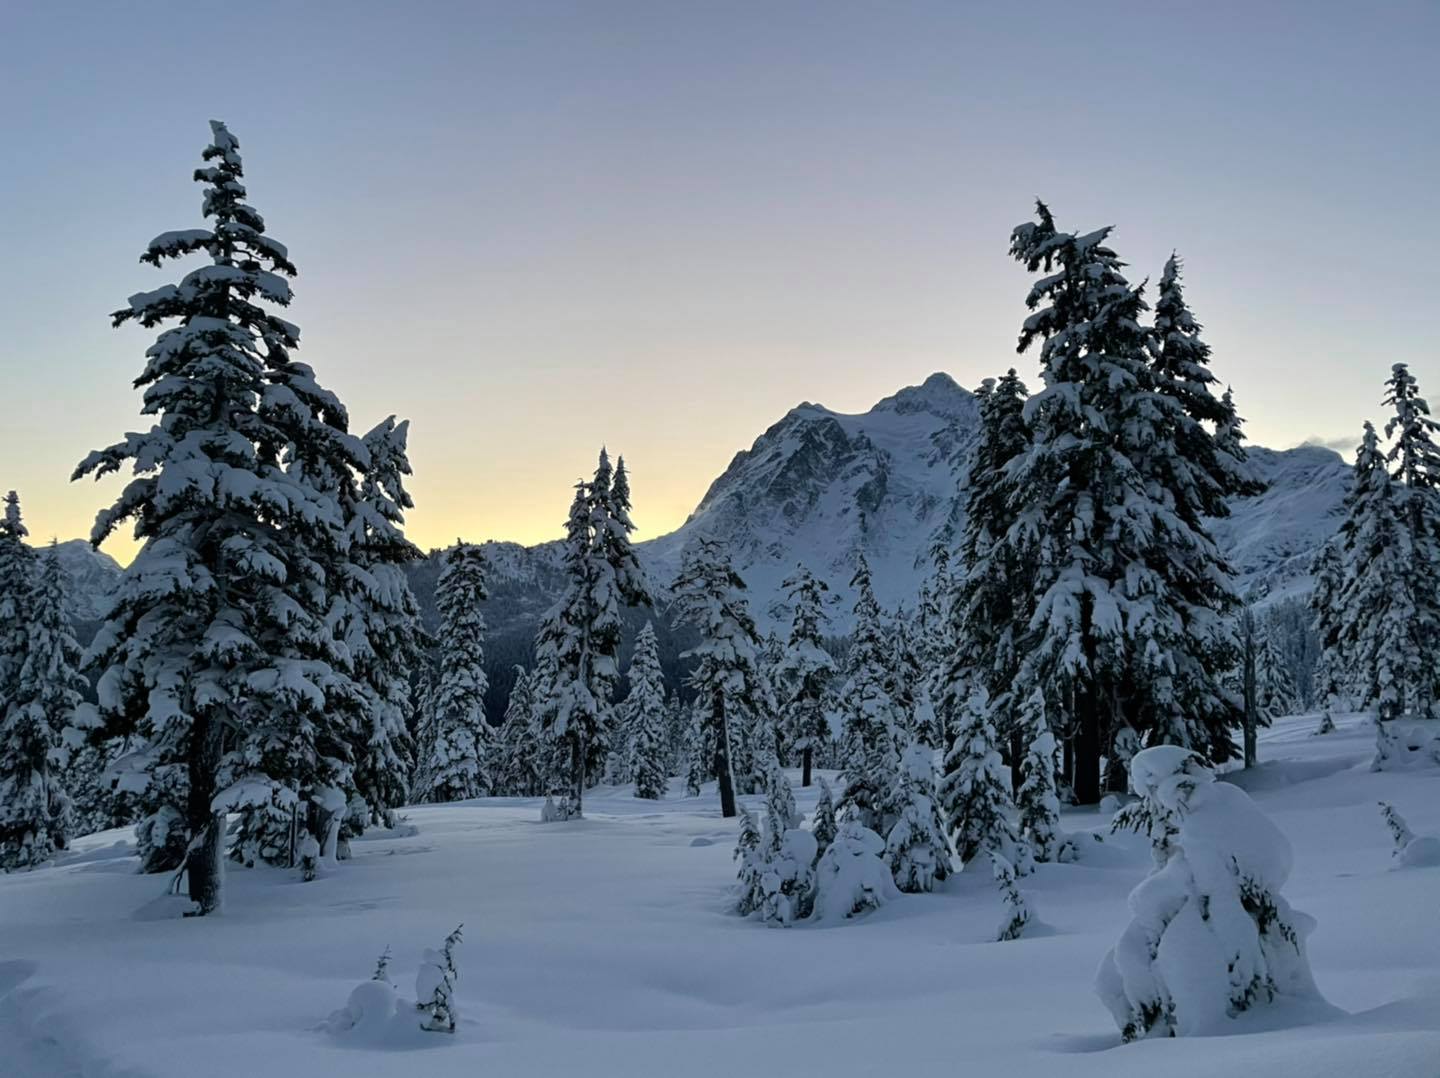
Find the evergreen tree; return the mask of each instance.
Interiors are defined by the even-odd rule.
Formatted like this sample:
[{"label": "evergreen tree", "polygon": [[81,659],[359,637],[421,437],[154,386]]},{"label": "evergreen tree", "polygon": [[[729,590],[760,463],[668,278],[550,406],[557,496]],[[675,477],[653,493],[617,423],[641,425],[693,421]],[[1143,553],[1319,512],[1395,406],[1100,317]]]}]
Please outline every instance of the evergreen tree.
[{"label": "evergreen tree", "polygon": [[281,856],[271,841],[300,805],[332,806],[333,790],[351,784],[348,740],[330,703],[354,691],[330,625],[326,571],[339,562],[347,540],[336,496],[341,471],[363,472],[364,448],[347,432],[345,409],[292,356],[299,330],[263,305],[288,306],[294,266],[246,199],[238,142],[221,123],[212,122],[213,139],[194,178],[205,186],[203,210],[213,227],[165,233],[151,242],[141,260],[156,265],[202,251],[211,259],[175,284],[135,296],[112,319],[152,327],[174,320],[150,349],[138,382],[155,425],[87,458],[74,476],[113,474],[130,462],[136,475],[113,505],[99,514],[91,539],[97,546],[129,518],[144,546],[125,571],[109,614],[89,650],[100,677],[99,706],[108,736],[132,736],[136,749],[116,764],[130,783],[147,787],[150,812],[165,806],[158,798],[183,797],[190,895],[202,914],[218,904],[225,808],[244,810],[241,845],[266,843],[265,856]]},{"label": "evergreen tree", "polygon": [[1020,836],[1030,848],[1034,860],[1041,862],[1065,860],[1068,845],[1060,826],[1060,806],[1056,790],[1056,742],[1046,717],[1043,695],[1036,691],[1021,705],[1027,746],[1022,765],[1023,781],[1016,795]]},{"label": "evergreen tree", "polygon": [[1417,382],[1404,363],[1395,363],[1382,402],[1395,410],[1385,427],[1385,436],[1393,441],[1386,458],[1391,467],[1396,510],[1408,541],[1409,557],[1403,567],[1414,606],[1402,654],[1398,658],[1398,675],[1408,690],[1409,702],[1415,713],[1428,718],[1433,712],[1440,666],[1440,449],[1433,440],[1440,424],[1431,418],[1427,402],[1419,394]]},{"label": "evergreen tree", "polygon": [[455,958],[455,949],[462,941],[462,924],[447,936],[441,950],[425,949],[416,980],[416,1008],[424,1014],[420,1028],[426,1031],[454,1033],[458,1017],[454,999],[455,984],[458,979],[458,968]]},{"label": "evergreen tree", "polygon": [[23,540],[29,534],[22,519],[18,494],[12,490],[5,496],[3,516],[0,520],[0,723],[8,719],[19,685],[20,673],[24,664],[30,616],[29,603],[35,583],[35,571],[33,553]]},{"label": "evergreen tree", "polygon": [[732,859],[739,863],[736,893],[736,912],[746,917],[760,908],[764,900],[761,878],[765,869],[765,860],[762,848],[762,836],[758,825],[750,810],[741,808],[740,812],[739,831],[736,848]]},{"label": "evergreen tree", "polygon": [[577,483],[563,543],[565,570],[569,580],[565,596],[543,621],[536,641],[537,670],[546,674],[536,685],[538,714],[555,759],[565,770],[566,791],[561,813],[570,817],[582,814],[584,788],[603,770],[614,728],[613,695],[619,679],[618,656],[622,630],[621,606],[651,605],[648,587],[631,545],[630,490],[623,459],[614,471],[603,448],[593,481]]},{"label": "evergreen tree", "polygon": [[415,788],[423,799],[446,803],[481,796],[492,789],[491,768],[494,764],[494,738],[485,717],[485,693],[491,684],[485,673],[485,618],[479,606],[489,597],[485,584],[485,555],[477,545],[457,541],[445,554],[445,564],[435,588],[435,603],[441,617],[438,634],[439,652],[435,688],[429,699],[420,746],[420,779]]},{"label": "evergreen tree", "polygon": [[940,598],[947,632],[936,643],[937,703],[945,733],[942,748],[951,744],[974,686],[982,686],[994,703],[1003,736],[1019,733],[1010,715],[1026,622],[1032,605],[1033,555],[1028,539],[1011,531],[1017,514],[1007,468],[1029,448],[1030,436],[1022,414],[1029,392],[1012,368],[1000,379],[986,379],[976,390],[981,431],[969,463],[965,500],[967,517],[961,537],[960,558],[963,569],[951,577],[948,591]]},{"label": "evergreen tree", "polygon": [[[1232,617],[1241,605],[1235,583],[1235,571],[1210,534],[1210,521],[1229,516],[1232,497],[1257,495],[1265,489],[1251,471],[1243,444],[1242,424],[1228,389],[1217,399],[1213,390],[1219,383],[1209,368],[1210,348],[1200,337],[1201,327],[1184,299],[1179,258],[1173,254],[1164,267],[1156,300],[1149,375],[1163,407],[1158,410],[1159,437],[1152,446],[1138,445],[1135,458],[1142,473],[1160,493],[1160,542],[1148,557],[1148,565],[1163,582],[1163,594],[1177,621],[1144,630],[1149,648],[1132,659],[1132,691],[1124,707],[1126,725],[1154,742],[1200,746],[1217,761],[1232,755],[1230,733],[1239,719],[1233,698],[1224,689],[1225,673],[1235,665],[1239,650]],[[1111,789],[1124,791],[1123,774],[1112,774]]]},{"label": "evergreen tree", "polygon": [[542,769],[538,765],[541,746],[533,724],[534,706],[530,671],[517,664],[495,752],[497,770],[493,780],[496,792],[510,796],[533,797],[544,792]]},{"label": "evergreen tree", "polygon": [[886,688],[890,653],[879,606],[874,596],[868,564],[862,555],[850,585],[856,590],[855,626],[847,659],[847,677],[839,696],[843,720],[842,745],[844,784],[837,808],[843,816],[878,834],[886,834],[894,820],[890,805],[899,763],[897,746],[898,726],[897,709]]},{"label": "evergreen tree", "polygon": [[687,795],[694,797],[700,796],[703,784],[711,777],[719,778],[715,771],[718,742],[714,726],[708,719],[707,702],[698,696],[681,712],[688,717],[688,725],[684,739],[683,752]]},{"label": "evergreen tree", "polygon": [[1348,671],[1347,688],[1358,707],[1376,707],[1383,723],[1405,712],[1410,631],[1415,617],[1415,604],[1406,570],[1412,556],[1408,533],[1397,510],[1393,483],[1381,453],[1374,427],[1367,422],[1357,454],[1352,484],[1344,503],[1344,516],[1337,535],[1342,568],[1342,581],[1338,596],[1340,633],[1330,649],[1340,657],[1339,668]]},{"label": "evergreen tree", "polygon": [[990,703],[983,687],[977,687],[961,716],[956,739],[945,760],[945,771],[940,791],[940,801],[954,849],[964,865],[983,853],[993,853],[1003,858],[1021,872],[1028,871],[1028,861],[1016,827],[1009,771],[1003,764],[997,745],[997,736],[990,719]]},{"label": "evergreen tree", "polygon": [[[1147,362],[1152,333],[1139,322],[1146,308],[1141,290],[1128,285],[1115,252],[1105,245],[1109,228],[1082,236],[1059,232],[1042,202],[1036,223],[1021,224],[1012,234],[1011,253],[1032,272],[1045,269],[1025,301],[1033,312],[1019,334],[1021,352],[1039,340],[1043,389],[1024,404],[1032,445],[1006,469],[1009,503],[1020,510],[1009,531],[1023,549],[1037,551],[1036,601],[1019,686],[1044,687],[1070,737],[1074,795],[1081,804],[1099,801],[1101,758],[1123,737],[1158,724],[1174,701],[1183,672],[1186,698],[1214,698],[1214,684],[1190,673],[1190,645],[1182,638],[1192,617],[1207,650],[1217,631],[1198,598],[1175,588],[1172,572],[1207,565],[1219,574],[1212,541],[1175,508],[1176,492],[1158,481],[1164,473],[1177,471],[1175,434],[1184,410],[1175,397],[1156,390],[1157,377]],[[1211,752],[1222,759],[1231,752],[1227,734],[1207,727]],[[1112,767],[1111,782],[1117,786],[1124,776]]]},{"label": "evergreen tree", "polygon": [[356,790],[365,807],[366,822],[392,826],[395,810],[409,801],[408,777],[416,765],[409,731],[416,723],[412,680],[424,664],[427,641],[420,620],[419,607],[402,567],[425,557],[403,534],[404,512],[414,506],[403,480],[412,473],[407,454],[408,424],[390,416],[362,438],[368,460],[354,497],[347,499],[347,525],[352,541],[350,564],[341,580],[344,600],[340,631],[361,689],[352,732]]},{"label": "evergreen tree", "polygon": [[911,745],[902,757],[897,788],[894,798],[898,816],[888,834],[886,856],[899,891],[910,893],[928,892],[951,873],[951,852],[944,821],[938,807],[933,750],[918,742]]},{"label": "evergreen tree", "polygon": [[1312,1005],[1323,1004],[1309,969],[1305,939],[1314,921],[1292,910],[1281,893],[1294,857],[1287,839],[1236,784],[1215,781],[1215,775],[1194,752],[1177,746],[1157,746],[1144,750],[1132,761],[1131,782],[1144,801],[1128,817],[1164,837],[1155,845],[1156,868],[1128,897],[1132,920],[1098,970],[1094,986],[1128,1042],[1136,1038],[1221,1033],[1243,1012],[1285,999]]},{"label": "evergreen tree", "polygon": [[1273,631],[1263,626],[1258,633],[1259,641],[1255,663],[1257,713],[1262,725],[1269,726],[1274,719],[1298,713],[1301,709],[1300,699],[1286,661],[1279,651]]},{"label": "evergreen tree", "polygon": [[794,573],[783,582],[792,610],[791,630],[778,663],[775,681],[784,737],[792,766],[798,760],[802,770],[802,787],[809,787],[817,747],[828,741],[830,734],[826,692],[835,674],[835,662],[822,643],[826,621],[825,605],[829,592],[828,585],[814,576],[805,566],[799,565]]},{"label": "evergreen tree", "polygon": [[488,685],[484,662],[485,621],[480,606],[487,597],[483,551],[477,545],[458,542],[444,554],[444,567],[437,582],[436,599],[440,619],[439,630],[438,680],[428,703],[422,742],[421,776],[416,790],[425,800],[447,802],[485,795],[492,790],[493,738],[485,715],[484,698]]},{"label": "evergreen tree", "polygon": [[669,716],[666,708],[665,687],[659,658],[658,643],[652,623],[647,622],[637,637],[634,656],[629,671],[630,691],[624,706],[624,722],[629,732],[628,741],[631,753],[629,769],[637,799],[663,799],[667,784],[668,728]]},{"label": "evergreen tree", "polygon": [[812,817],[811,830],[816,839],[817,849],[816,860],[823,855],[835,838],[838,827],[831,790],[828,784],[823,779],[819,782],[821,791]]},{"label": "evergreen tree", "polygon": [[766,783],[766,818],[769,841],[768,852],[777,855],[785,832],[799,827],[802,818],[797,808],[793,792],[784,771],[777,762],[772,760]]},{"label": "evergreen tree", "polygon": [[[62,733],[66,730],[87,686],[75,670],[80,656],[65,611],[64,576],[53,541],[28,597],[28,624],[24,660],[8,710],[0,726],[0,867],[11,869],[37,865],[68,845],[70,801],[58,772]],[[14,525],[7,524],[5,533],[14,535]]]},{"label": "evergreen tree", "polygon": [[691,681],[697,696],[690,783],[693,790],[702,754],[711,753],[711,772],[718,778],[722,817],[736,815],[735,793],[738,783],[734,765],[736,750],[757,716],[773,713],[773,703],[758,664],[759,637],[744,596],[745,583],[733,569],[719,544],[703,537],[685,552],[681,572],[673,586],[677,625],[690,625],[698,631],[701,642],[686,654],[696,659]]}]

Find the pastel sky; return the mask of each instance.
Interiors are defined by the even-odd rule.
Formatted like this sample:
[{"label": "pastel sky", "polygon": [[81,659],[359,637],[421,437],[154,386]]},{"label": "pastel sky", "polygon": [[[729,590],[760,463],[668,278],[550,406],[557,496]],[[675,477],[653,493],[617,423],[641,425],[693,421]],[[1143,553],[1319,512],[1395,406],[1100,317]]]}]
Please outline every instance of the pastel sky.
[{"label": "pastel sky", "polygon": [[630,462],[642,535],[676,527],[735,452],[801,399],[852,412],[939,369],[968,386],[1012,364],[1027,277],[1006,255],[1008,233],[1043,195],[1065,229],[1116,225],[1113,243],[1139,278],[1155,278],[1172,247],[1185,257],[1192,300],[1256,442],[1283,448],[1313,436],[1353,443],[1392,362],[1407,361],[1430,394],[1440,397],[1435,255],[1440,246],[1440,3],[722,3],[517,0],[512,3],[10,3],[0,6],[0,404],[0,489],[19,488],[35,538],[81,536],[118,485],[66,482],[80,457],[143,423],[131,384],[154,333],[107,323],[128,295],[174,278],[136,261],[153,234],[200,225],[198,188],[188,180],[215,116],[241,138],[252,200],[301,269],[290,317],[303,327],[301,354],[346,401],[362,430],[392,412],[412,420],[413,538],[427,547],[462,537],[535,541],[559,534],[573,483],[605,442]]}]

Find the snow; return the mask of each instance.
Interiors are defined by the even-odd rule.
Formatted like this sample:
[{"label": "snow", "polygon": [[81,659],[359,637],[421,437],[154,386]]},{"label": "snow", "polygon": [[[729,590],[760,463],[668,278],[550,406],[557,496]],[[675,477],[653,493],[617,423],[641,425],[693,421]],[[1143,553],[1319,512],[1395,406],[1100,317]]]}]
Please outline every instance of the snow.
[{"label": "snow", "polygon": [[[601,788],[587,796],[587,819],[540,825],[538,799],[487,799],[406,809],[412,829],[355,840],[352,856],[309,884],[289,870],[229,868],[223,915],[180,920],[181,900],[161,898],[168,876],[136,876],[132,833],[114,830],[82,839],[52,867],[0,877],[0,1061],[4,1077],[253,1078],[257,1074],[390,1078],[559,1075],[714,1078],[782,1072],[838,1077],[975,1075],[1204,1078],[1239,1073],[1287,1078],[1434,1078],[1440,1047],[1440,936],[1433,928],[1440,868],[1392,869],[1392,844],[1375,802],[1393,803],[1418,835],[1440,834],[1435,770],[1372,773],[1373,729],[1361,716],[1337,715],[1337,733],[1313,738],[1319,715],[1280,720],[1262,735],[1260,767],[1225,777],[1245,789],[1295,851],[1285,897],[1318,920],[1308,952],[1321,993],[1345,1013],[1305,1026],[1305,1016],[1266,1007],[1225,1035],[1123,1044],[1090,985],[1096,965],[1130,919],[1125,897],[1153,868],[1144,836],[1108,834],[1108,816],[1093,810],[1064,813],[1067,833],[1101,832],[1074,865],[1043,864],[1021,882],[1046,923],[1007,943],[993,939],[1004,911],[988,865],[949,879],[933,894],[899,896],[864,916],[775,930],[729,913],[736,821],[720,819],[713,786],[691,799],[675,781],[663,802],[634,800],[628,788]],[[464,921],[456,999],[461,1022],[454,1036],[419,1032],[419,1014],[398,999],[391,1031],[383,987],[352,996],[388,945],[391,981],[409,987],[425,953]],[[331,1016],[347,999],[381,1033],[332,1032]],[[819,786],[796,791],[802,812],[812,812]],[[762,797],[740,799],[759,814]]]}]

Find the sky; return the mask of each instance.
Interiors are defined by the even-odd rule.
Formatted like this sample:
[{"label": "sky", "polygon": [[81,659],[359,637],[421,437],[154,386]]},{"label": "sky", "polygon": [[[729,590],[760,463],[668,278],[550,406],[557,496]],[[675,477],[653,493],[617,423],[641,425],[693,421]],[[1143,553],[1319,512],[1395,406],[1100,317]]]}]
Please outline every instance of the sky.
[{"label": "sky", "polygon": [[[302,326],[301,355],[344,400],[359,431],[392,414],[411,420],[412,538],[423,546],[492,538],[533,542],[560,535],[574,480],[591,471],[600,444],[627,457],[641,538],[677,527],[733,456],[802,399],[854,412],[940,369],[969,387],[1013,364],[1034,382],[1038,359],[1014,354],[1029,278],[1007,255],[1008,234],[1042,196],[1068,231],[1115,225],[1112,242],[1137,279],[1155,279],[1172,249],[1184,257],[1190,298],[1255,443],[1284,448],[1312,438],[1349,447],[1378,406],[1391,363],[1408,362],[1424,390],[1440,395],[1434,278],[1440,165],[1440,3],[1054,3],[772,2],[255,3],[0,3],[0,489],[18,488],[34,539],[81,537],[123,481],[67,482],[83,455],[147,424],[132,384],[155,332],[108,322],[129,295],[179,278],[136,261],[152,235],[202,225],[194,170],[215,117],[240,138],[251,200],[300,269],[288,318]],[[123,535],[104,548],[124,562],[134,549]]]}]

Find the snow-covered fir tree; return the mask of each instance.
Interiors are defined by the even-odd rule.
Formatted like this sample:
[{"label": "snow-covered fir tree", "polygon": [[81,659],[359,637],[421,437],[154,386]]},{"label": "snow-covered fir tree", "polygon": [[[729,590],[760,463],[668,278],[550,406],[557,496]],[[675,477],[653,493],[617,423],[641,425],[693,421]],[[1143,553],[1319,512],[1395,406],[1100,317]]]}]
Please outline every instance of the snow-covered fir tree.
[{"label": "snow-covered fir tree", "polygon": [[838,826],[832,793],[828,784],[822,778],[819,783],[820,793],[811,821],[811,831],[817,842],[817,859],[824,854],[834,840],[838,830]]},{"label": "snow-covered fir tree", "polygon": [[422,1012],[421,1029],[426,1031],[454,1033],[459,1016],[454,1001],[455,985],[459,978],[455,952],[462,938],[463,924],[449,934],[439,950],[425,949],[416,979],[416,1009]]},{"label": "snow-covered fir tree", "polygon": [[874,594],[868,565],[862,554],[850,585],[856,591],[855,624],[846,663],[846,678],[840,694],[843,785],[837,808],[842,816],[880,834],[886,834],[894,820],[891,798],[895,788],[899,760],[897,739],[899,723],[896,706],[887,689],[891,653],[881,612]]},{"label": "snow-covered fir tree", "polygon": [[703,537],[686,550],[680,574],[672,587],[677,624],[696,628],[701,641],[686,654],[696,659],[690,682],[697,692],[689,771],[691,789],[702,773],[717,777],[723,817],[736,815],[736,788],[753,789],[755,775],[737,775],[736,749],[748,736],[757,716],[773,715],[774,707],[758,658],[761,642],[744,596],[745,585],[718,543]]},{"label": "snow-covered fir tree", "polygon": [[[1214,616],[1222,597],[1225,570],[1208,535],[1177,508],[1180,498],[1200,505],[1200,498],[1181,484],[1198,478],[1184,471],[1176,438],[1186,409],[1149,362],[1153,334],[1140,321],[1146,307],[1142,292],[1125,281],[1117,255],[1106,244],[1109,228],[1082,235],[1059,232],[1045,204],[1037,204],[1038,221],[1019,225],[1012,233],[1011,254],[1031,272],[1044,271],[1025,300],[1032,313],[1021,328],[1020,351],[1039,341],[1043,388],[1025,403],[1023,416],[1031,432],[1031,446],[1006,468],[1007,498],[1019,512],[1008,533],[1037,555],[1036,602],[1017,687],[1025,694],[1039,686],[1056,705],[1056,724],[1069,735],[1073,795],[1083,804],[1100,800],[1102,757],[1111,757],[1110,784],[1124,780],[1112,747],[1166,721],[1183,686],[1216,760],[1232,752],[1224,724],[1239,720],[1231,711],[1212,716],[1211,703],[1223,702],[1211,650],[1222,631]],[[1175,573],[1197,573],[1205,588],[1180,588]]]},{"label": "snow-covered fir tree", "polygon": [[7,717],[19,684],[20,671],[24,663],[30,615],[29,602],[35,583],[35,570],[33,552],[23,541],[29,533],[23,522],[18,493],[12,490],[5,495],[3,512],[0,516],[0,722]]},{"label": "snow-covered fir tree", "polygon": [[1028,390],[1012,368],[1000,379],[987,379],[976,389],[980,426],[979,438],[969,460],[966,493],[966,522],[961,534],[959,570],[950,574],[948,557],[937,563],[937,580],[950,579],[948,588],[938,599],[945,626],[944,635],[931,643],[935,651],[935,704],[944,733],[942,747],[950,746],[974,686],[983,687],[994,704],[1002,735],[1009,738],[1016,724],[1009,719],[1026,625],[1032,603],[1033,553],[1028,537],[1012,530],[1017,509],[1011,494],[1008,466],[1028,450],[1030,437],[1022,415]]},{"label": "snow-covered fir tree", "polygon": [[1257,715],[1262,725],[1270,725],[1274,719],[1298,713],[1302,706],[1287,660],[1281,653],[1273,631],[1268,626],[1260,625],[1257,633],[1258,641],[1255,657],[1255,674]]},{"label": "snow-covered fir tree", "polygon": [[681,762],[688,796],[700,797],[703,785],[714,773],[717,740],[714,725],[707,719],[708,709],[698,695],[682,712],[687,718],[687,726],[681,748]]},{"label": "snow-covered fir tree", "polygon": [[[26,640],[24,658],[5,714],[0,719],[0,867],[8,870],[38,865],[68,846],[70,805],[59,766],[62,757],[62,738],[87,686],[75,669],[80,656],[65,610],[64,576],[54,542],[40,562],[26,605]],[[7,524],[6,535],[14,535],[13,525]]]},{"label": "snow-covered fir tree", "polygon": [[1141,752],[1132,760],[1131,783],[1145,803],[1141,817],[1160,822],[1165,838],[1153,873],[1130,894],[1131,922],[1096,974],[1096,989],[1126,1039],[1221,1033],[1243,1012],[1283,999],[1324,1006],[1308,966],[1305,940],[1314,922],[1292,910],[1280,892],[1290,873],[1293,857],[1289,842],[1238,786],[1220,781],[1195,753],[1180,746],[1157,746]]},{"label": "snow-covered fir tree", "polygon": [[933,751],[924,744],[917,742],[910,745],[902,756],[894,802],[898,815],[887,836],[886,858],[899,891],[910,893],[928,892],[951,873],[951,851],[944,821],[939,811]]},{"label": "snow-covered fir tree", "polygon": [[[1184,296],[1180,259],[1173,253],[1163,269],[1157,294],[1148,373],[1159,402],[1159,438],[1148,448],[1143,442],[1129,450],[1152,487],[1161,489],[1161,542],[1148,557],[1148,565],[1163,582],[1163,594],[1180,621],[1166,630],[1144,627],[1142,638],[1148,644],[1133,657],[1131,681],[1137,689],[1124,717],[1127,726],[1153,743],[1190,744],[1220,761],[1232,754],[1230,731],[1239,721],[1235,703],[1223,684],[1239,653],[1233,618],[1241,603],[1235,582],[1235,570],[1213,539],[1210,522],[1230,516],[1231,498],[1260,494],[1265,487],[1252,473],[1243,444],[1242,423],[1228,389],[1217,397],[1218,380],[1210,370],[1211,351]],[[1111,790],[1124,791],[1123,773],[1111,774]]]},{"label": "snow-covered fir tree", "polygon": [[915,740],[930,743],[934,717],[925,686],[927,672],[923,667],[911,618],[902,607],[895,614],[889,626],[890,659],[887,674],[886,692],[895,704],[897,744],[906,745]]},{"label": "snow-covered fir tree", "polygon": [[940,802],[954,850],[964,865],[981,854],[997,854],[1023,873],[1028,869],[1029,856],[1018,833],[1009,769],[1003,765],[991,716],[990,701],[982,685],[976,687],[959,719],[955,740],[945,759],[943,780],[940,789]]},{"label": "snow-covered fir tree", "polygon": [[351,733],[355,763],[354,782],[367,822],[392,826],[395,809],[407,803],[410,793],[407,780],[414,768],[415,748],[409,735],[417,720],[412,681],[424,664],[427,641],[420,620],[419,607],[402,567],[423,559],[423,553],[403,535],[404,513],[415,505],[403,482],[412,473],[408,458],[408,423],[390,416],[362,438],[367,460],[363,474],[345,506],[351,545],[342,587],[340,630],[359,688]]},{"label": "snow-covered fir tree", "polygon": [[1440,448],[1434,440],[1440,425],[1430,415],[1429,408],[1406,364],[1395,363],[1382,402],[1394,410],[1383,431],[1391,443],[1386,459],[1391,468],[1396,509],[1408,542],[1409,556],[1404,567],[1413,610],[1404,642],[1406,647],[1398,659],[1398,676],[1407,687],[1409,710],[1422,717],[1432,716],[1440,677]]},{"label": "snow-covered fir tree", "polygon": [[636,798],[653,800],[664,797],[667,784],[669,746],[668,741],[669,714],[666,703],[666,691],[659,657],[658,642],[652,622],[647,622],[636,638],[635,651],[629,671],[630,690],[622,710],[622,721],[627,730],[630,755],[628,770]]},{"label": "snow-covered fir tree", "polygon": [[1030,920],[1030,911],[1018,884],[1017,873],[1013,865],[1003,857],[992,852],[990,858],[994,878],[1001,893],[1005,912],[996,940],[1002,942],[1020,938]]},{"label": "snow-covered fir tree", "polygon": [[1407,700],[1407,681],[1415,608],[1408,569],[1412,556],[1408,533],[1399,513],[1393,484],[1372,425],[1367,422],[1357,453],[1352,484],[1344,502],[1344,515],[1336,536],[1341,563],[1341,585],[1336,599],[1340,611],[1338,636],[1326,650],[1335,668],[1347,672],[1346,691],[1358,707],[1375,707],[1382,723],[1404,714]]},{"label": "snow-covered fir tree", "polygon": [[759,909],[765,899],[761,879],[765,869],[765,858],[762,833],[750,809],[741,808],[740,812],[739,832],[733,858],[738,864],[735,906],[736,912],[743,916],[747,916]]},{"label": "snow-covered fir tree", "polygon": [[766,822],[768,830],[770,852],[776,852],[784,832],[800,827],[802,819],[797,807],[793,791],[784,770],[779,766],[778,761],[772,760],[766,778]]},{"label": "snow-covered fir tree", "polygon": [[1060,825],[1060,805],[1056,789],[1056,768],[1057,744],[1046,715],[1043,695],[1036,689],[1020,706],[1026,748],[1021,765],[1022,782],[1015,796],[1020,837],[1028,846],[1035,861],[1044,862],[1063,860],[1069,848]]},{"label": "snow-covered fir tree", "polygon": [[503,796],[536,796],[542,792],[538,772],[533,772],[536,746],[532,741],[532,722],[533,702],[530,689],[530,673],[522,664],[513,666],[513,678],[501,724],[495,736],[491,777],[493,790]]},{"label": "snow-covered fir tree", "polygon": [[222,123],[212,122],[212,141],[194,178],[204,186],[203,212],[211,227],[164,233],[150,243],[141,260],[154,265],[202,252],[210,259],[177,283],[134,296],[112,319],[152,327],[173,321],[150,349],[138,380],[154,425],[86,458],[74,476],[106,476],[130,464],[135,475],[112,506],[99,514],[91,538],[97,546],[129,519],[143,548],[123,573],[113,604],[88,653],[100,676],[99,709],[108,735],[130,737],[136,748],[116,764],[124,788],[143,792],[147,811],[179,810],[191,841],[186,863],[190,894],[202,914],[219,904],[225,808],[242,811],[240,844],[276,860],[286,856],[277,841],[301,807],[323,822],[333,810],[336,790],[353,784],[343,712],[328,705],[356,691],[327,618],[332,600],[326,578],[342,561],[347,539],[337,496],[342,472],[364,473],[365,447],[346,431],[346,411],[291,354],[298,345],[298,329],[265,305],[288,306],[293,267],[285,247],[266,235],[262,217],[246,203],[239,144]]},{"label": "snow-covered fir tree", "polygon": [[483,550],[479,546],[459,541],[443,555],[444,564],[435,589],[439,617],[436,679],[425,708],[416,791],[420,798],[441,803],[482,796],[492,791],[491,769],[494,765],[494,739],[485,714],[484,697],[489,685],[484,662],[485,621],[480,605],[488,598]]},{"label": "snow-covered fir tree", "polygon": [[813,833],[799,829],[789,829],[781,833],[768,855],[760,881],[762,897],[759,909],[760,918],[769,923],[787,926],[812,914],[815,895],[815,865],[817,861],[817,846]]},{"label": "snow-covered fir tree", "polygon": [[543,621],[536,639],[536,711],[557,768],[563,768],[562,816],[576,816],[582,812],[584,789],[603,769],[615,723],[613,697],[619,678],[618,657],[622,631],[621,608],[651,604],[649,588],[631,545],[630,490],[623,459],[613,471],[607,453],[602,449],[593,481],[577,483],[563,542],[563,559],[568,582],[565,594]]}]

